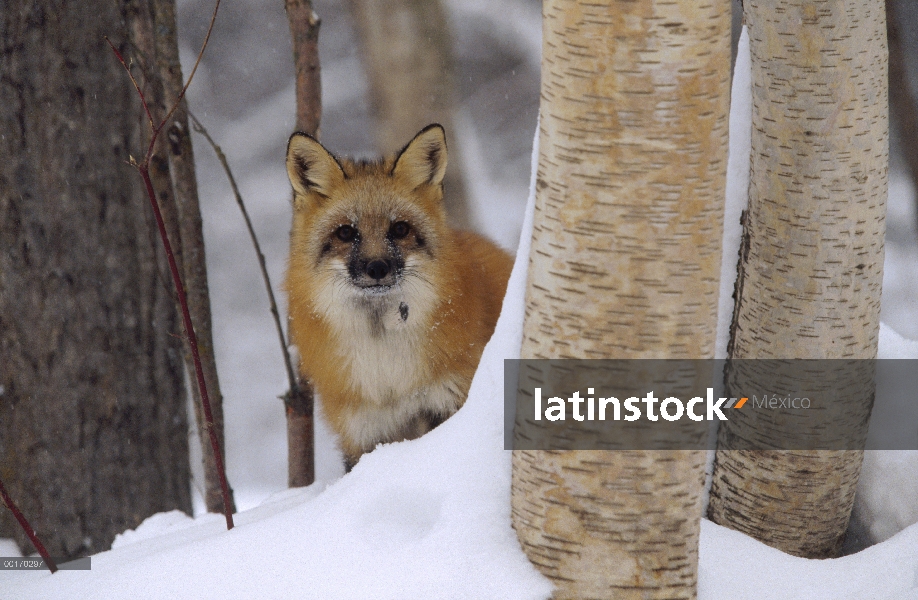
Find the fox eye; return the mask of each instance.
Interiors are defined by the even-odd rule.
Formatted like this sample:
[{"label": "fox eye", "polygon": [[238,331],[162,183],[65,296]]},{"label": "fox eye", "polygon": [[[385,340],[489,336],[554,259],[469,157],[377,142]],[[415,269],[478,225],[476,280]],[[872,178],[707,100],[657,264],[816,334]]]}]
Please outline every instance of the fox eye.
[{"label": "fox eye", "polygon": [[349,225],[342,225],[336,230],[335,234],[337,238],[343,242],[348,242],[353,241],[356,236],[357,232],[356,228]]},{"label": "fox eye", "polygon": [[392,237],[396,239],[401,239],[407,236],[410,231],[410,227],[408,223],[404,221],[400,221],[395,223],[391,227],[390,232]]}]

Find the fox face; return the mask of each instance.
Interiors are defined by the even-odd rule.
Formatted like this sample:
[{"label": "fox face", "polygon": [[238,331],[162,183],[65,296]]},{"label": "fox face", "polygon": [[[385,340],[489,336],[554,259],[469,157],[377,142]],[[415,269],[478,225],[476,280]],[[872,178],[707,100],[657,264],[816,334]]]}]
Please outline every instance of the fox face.
[{"label": "fox face", "polygon": [[295,209],[291,264],[303,264],[298,274],[309,277],[315,309],[341,328],[360,329],[365,325],[374,336],[410,323],[420,323],[433,307],[437,275],[437,263],[441,248],[446,216],[442,204],[442,180],[445,170],[445,140],[441,126],[432,126],[422,131],[396,158],[374,162],[354,162],[335,158],[316,141],[304,134],[294,134],[288,145],[287,171],[295,191]]}]

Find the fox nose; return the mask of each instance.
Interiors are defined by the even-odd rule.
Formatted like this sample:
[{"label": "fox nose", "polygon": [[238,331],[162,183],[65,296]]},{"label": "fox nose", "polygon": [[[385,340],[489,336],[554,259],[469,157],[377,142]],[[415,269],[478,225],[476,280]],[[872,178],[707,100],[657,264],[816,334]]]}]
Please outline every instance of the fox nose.
[{"label": "fox nose", "polygon": [[383,260],[373,260],[365,267],[365,273],[371,278],[378,281],[386,277],[390,273],[391,269],[389,261]]}]

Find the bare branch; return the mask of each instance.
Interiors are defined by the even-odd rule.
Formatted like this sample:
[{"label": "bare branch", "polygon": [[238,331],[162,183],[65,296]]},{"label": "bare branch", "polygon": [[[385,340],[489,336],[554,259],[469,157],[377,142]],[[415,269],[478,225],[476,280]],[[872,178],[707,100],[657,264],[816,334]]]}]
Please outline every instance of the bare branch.
[{"label": "bare branch", "polygon": [[230,494],[221,452],[212,413],[199,352],[197,338],[195,334],[189,311],[187,298],[172,248],[167,235],[165,225],[155,194],[147,165],[141,165],[139,170],[144,182],[156,220],[181,308],[183,323],[188,343],[191,349],[197,381],[199,386],[206,423],[223,494],[227,529],[233,529],[233,521]]},{"label": "bare branch", "polygon": [[286,339],[283,330],[277,305],[266,266],[266,262],[244,202],[226,157],[219,145],[212,139],[207,130],[189,110],[189,116],[193,122],[194,130],[204,136],[215,152],[227,176],[237,203],[241,211],[257,255],[262,275],[269,298],[271,312],[277,329],[290,388],[292,390],[298,387]]},{"label": "bare branch", "polygon": [[[122,65],[127,73],[141,101],[146,114],[147,115],[150,128],[154,131],[154,120],[145,98],[145,96],[121,54],[106,35],[104,38],[109,45],[119,61]],[[138,166],[136,161],[131,155],[130,161],[133,166]]]},{"label": "bare branch", "polygon": [[178,107],[184,97],[187,90],[191,83],[204,54],[206,48],[214,25],[221,0],[216,0],[214,9],[208,29],[192,70],[185,84],[171,109],[159,126],[159,130],[163,128]]},{"label": "bare branch", "polygon": [[36,549],[42,557],[52,574],[58,570],[56,564],[50,556],[34,530],[8,494],[0,479],[0,502],[10,510]]}]

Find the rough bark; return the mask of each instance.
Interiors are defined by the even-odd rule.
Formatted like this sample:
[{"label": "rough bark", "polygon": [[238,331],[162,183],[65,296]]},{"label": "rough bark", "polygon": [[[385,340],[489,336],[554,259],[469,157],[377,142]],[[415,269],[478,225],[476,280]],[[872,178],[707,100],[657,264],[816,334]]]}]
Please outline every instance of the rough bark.
[{"label": "rough bark", "polygon": [[[910,15],[918,15],[918,11],[896,0],[886,0],[886,11],[889,54],[889,102],[890,112],[895,121],[899,133],[900,145],[908,174],[913,184],[914,189],[918,190],[918,148],[914,141],[918,139],[918,101],[909,77],[908,60],[909,55],[905,41],[902,36],[900,23],[909,23],[905,19]],[[914,225],[918,228],[918,221]]]},{"label": "rough bark", "polygon": [[[212,325],[201,212],[198,197],[193,150],[188,122],[187,103],[182,99],[165,130],[165,145],[160,148],[166,152],[170,180],[171,190],[179,236],[170,238],[181,250],[182,277],[187,297],[189,312],[194,325],[200,359],[202,364],[214,424],[225,465],[224,423],[222,401],[214,351]],[[152,0],[156,65],[156,74],[162,83],[165,112],[169,110],[180,95],[185,84],[179,59],[177,36],[177,26],[174,0]],[[224,513],[224,503],[219,476],[209,438],[208,428],[203,413],[198,385],[192,385],[196,420],[203,456],[205,483],[205,506],[209,512]],[[186,348],[186,367],[190,375],[194,373],[190,350]],[[234,502],[230,491],[231,510],[235,512]]]},{"label": "rough bark", "polygon": [[125,162],[141,141],[140,106],[102,36],[126,40],[125,22],[131,7],[108,4],[93,6],[12,1],[0,14],[1,65],[0,89],[0,235],[4,249],[0,257],[0,468],[6,483],[53,556],[70,557],[107,550],[115,534],[138,525],[149,514],[176,509],[191,511],[184,390],[178,322],[171,298],[157,271],[157,246],[153,245],[141,180]]},{"label": "rough bark", "polygon": [[[157,124],[165,117],[167,109],[163,82],[156,72],[156,45],[154,31],[154,17],[151,3],[145,0],[130,0],[125,3],[126,21],[130,45],[126,56],[137,80],[141,85],[153,119]],[[155,146],[150,166],[150,173],[157,199],[164,217],[169,239],[174,241],[173,250],[176,259],[180,265],[183,260],[179,222],[173,188],[168,155],[168,138],[161,135]],[[140,143],[129,151],[139,161],[151,135],[150,124],[145,122],[141,108],[136,116],[141,124]],[[159,270],[163,283],[177,305],[177,296],[171,285],[167,262],[163,253],[159,253]],[[151,241],[159,246],[154,218],[149,216]],[[186,351],[186,367],[192,372]]]},{"label": "rough bark", "polygon": [[385,154],[398,151],[422,128],[431,123],[440,123],[451,137],[450,160],[444,182],[444,198],[449,216],[455,226],[466,229],[472,227],[472,218],[461,168],[463,163],[458,145],[454,143],[457,135],[453,118],[457,105],[452,76],[452,43],[445,11],[440,0],[349,0],[349,6],[354,17],[370,87],[370,94],[376,119],[378,149]]},{"label": "rough bark", "polygon": [[[787,0],[745,0],[752,61],[753,119],[749,206],[745,219],[732,337],[729,350],[730,358],[764,358],[871,359],[876,357],[884,248],[888,152],[886,43],[884,8],[881,0],[826,2]],[[757,537],[761,541],[798,556],[828,557],[839,550],[850,515],[863,452],[855,451],[811,452],[756,452],[722,451],[717,453],[709,510],[710,519]],[[873,394],[850,386],[839,386],[836,401],[852,419],[866,420]],[[721,434],[744,435],[733,420],[722,425]],[[783,381],[768,381],[771,388],[780,393]]]},{"label": "rough bark", "polygon": [[[291,31],[296,79],[296,130],[307,133],[319,139],[321,114],[321,86],[318,50],[318,38],[321,21],[313,10],[311,0],[284,0]],[[314,447],[314,392],[310,381],[301,378],[288,392],[284,398],[288,441],[288,487],[300,487],[311,485],[315,481]]]},{"label": "rough bark", "polygon": [[310,134],[318,139],[320,131],[321,113],[321,75],[318,51],[318,38],[321,22],[314,11],[310,0],[284,0],[291,31],[296,79],[296,130]]},{"label": "rough bark", "polygon": [[[723,0],[703,7],[655,0],[590,2],[573,0],[546,0],[543,5],[543,64],[540,143],[533,242],[530,262],[522,354],[524,358],[713,358],[722,234],[722,210],[725,181],[730,52],[730,2]],[[512,520],[528,557],[559,586],[555,598],[695,598],[704,453],[696,451],[562,452],[516,451],[513,457]]]}]

